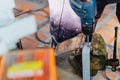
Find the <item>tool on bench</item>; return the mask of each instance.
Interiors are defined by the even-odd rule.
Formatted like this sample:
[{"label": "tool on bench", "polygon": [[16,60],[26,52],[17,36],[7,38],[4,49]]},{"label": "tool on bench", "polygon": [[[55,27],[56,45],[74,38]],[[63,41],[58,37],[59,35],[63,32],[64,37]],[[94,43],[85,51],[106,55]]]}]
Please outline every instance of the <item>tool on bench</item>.
[{"label": "tool on bench", "polygon": [[82,50],[82,62],[83,76],[83,80],[90,80],[90,49],[91,39],[90,41],[91,37],[90,37],[93,33],[93,28],[95,20],[96,4],[96,0],[70,0],[70,4],[75,13],[81,18],[81,22],[82,30],[83,34],[86,36],[87,42],[84,43]]}]

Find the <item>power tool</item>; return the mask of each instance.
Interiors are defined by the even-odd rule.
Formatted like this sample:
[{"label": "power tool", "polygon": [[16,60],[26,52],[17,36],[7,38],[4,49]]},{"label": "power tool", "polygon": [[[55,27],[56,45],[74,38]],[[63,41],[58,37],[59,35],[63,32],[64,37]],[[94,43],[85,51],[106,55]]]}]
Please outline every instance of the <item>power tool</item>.
[{"label": "power tool", "polygon": [[86,37],[86,39],[88,43],[87,45],[85,40],[85,43],[83,44],[82,53],[82,71],[83,75],[82,73],[83,80],[90,80],[90,46],[87,46],[91,43],[91,39],[89,38],[93,38],[91,36],[93,33],[95,19],[96,11],[96,0],[70,0],[70,3],[71,7],[76,14],[81,18],[81,22],[82,32]]},{"label": "power tool", "polygon": [[71,7],[73,10],[81,19],[82,32],[86,35],[88,35],[86,36],[92,35],[93,31],[94,22],[95,22],[96,8],[96,0],[70,0],[70,3]]}]

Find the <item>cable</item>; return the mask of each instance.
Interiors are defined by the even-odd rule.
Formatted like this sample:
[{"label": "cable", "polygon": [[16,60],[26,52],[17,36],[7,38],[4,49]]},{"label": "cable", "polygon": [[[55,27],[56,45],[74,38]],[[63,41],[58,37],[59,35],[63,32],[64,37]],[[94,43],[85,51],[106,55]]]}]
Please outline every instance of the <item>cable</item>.
[{"label": "cable", "polygon": [[28,13],[31,14],[38,11],[43,11],[48,15],[50,14],[48,12],[43,9],[49,6],[48,5],[47,3],[46,5],[45,5],[41,8],[37,9],[33,10],[35,9],[31,10],[27,10],[23,11],[25,10],[19,10],[21,9],[14,8],[14,10],[21,11],[21,13],[14,16],[17,17],[24,14]]},{"label": "cable", "polygon": [[59,31],[60,33],[60,27],[62,19],[64,8],[65,4],[65,0],[63,0],[63,4],[61,13],[60,18],[60,20],[58,26],[58,34],[57,32],[58,36],[57,38],[59,41],[59,35],[60,37]]},{"label": "cable", "polygon": [[[48,13],[43,9],[31,10],[25,10],[25,11],[14,8],[14,10],[16,10],[22,12],[14,16],[16,17],[21,16],[21,15],[29,13],[27,14],[34,14],[38,16],[42,16],[44,15],[38,15],[34,13],[38,11],[43,11],[44,12],[48,15]],[[49,17],[47,16],[43,16],[45,17]]]},{"label": "cable", "polygon": [[106,79],[108,80],[112,80],[108,78],[110,77],[108,77],[106,71],[102,71],[101,75]]},{"label": "cable", "polygon": [[38,36],[37,31],[35,34],[36,39],[41,42],[45,44],[50,44],[50,42],[46,42],[40,39]]},{"label": "cable", "polygon": [[[47,14],[50,14],[48,13],[43,9],[46,7],[42,7],[44,8],[33,10],[25,10],[27,11],[20,10],[16,8],[13,9],[18,11],[22,12],[14,16],[17,17],[27,13],[31,14],[35,14],[36,16],[35,12],[39,11],[43,11]],[[50,44],[50,42],[46,42],[40,39],[38,36],[37,31],[35,34],[36,39],[41,42],[45,44]],[[21,46],[22,45],[20,41],[19,44]],[[22,48],[22,47],[19,48],[23,49]],[[43,16],[46,17],[48,16]],[[39,14],[39,16],[40,16],[40,15]]]}]

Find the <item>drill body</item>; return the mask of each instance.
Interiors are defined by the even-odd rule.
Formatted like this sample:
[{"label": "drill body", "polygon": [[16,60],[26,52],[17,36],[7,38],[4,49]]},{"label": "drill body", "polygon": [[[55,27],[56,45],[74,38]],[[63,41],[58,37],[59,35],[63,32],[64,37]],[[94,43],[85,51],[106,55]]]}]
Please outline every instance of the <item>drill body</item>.
[{"label": "drill body", "polygon": [[93,29],[95,20],[96,10],[96,0],[85,1],[85,0],[84,1],[80,0],[70,0],[70,4],[73,10],[81,19],[82,32],[86,35],[91,35],[93,33]]}]

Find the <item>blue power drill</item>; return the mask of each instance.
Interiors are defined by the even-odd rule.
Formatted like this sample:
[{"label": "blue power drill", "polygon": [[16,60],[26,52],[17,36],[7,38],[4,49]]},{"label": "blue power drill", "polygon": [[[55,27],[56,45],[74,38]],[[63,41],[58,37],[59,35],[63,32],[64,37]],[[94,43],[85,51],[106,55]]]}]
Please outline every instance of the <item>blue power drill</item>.
[{"label": "blue power drill", "polygon": [[71,7],[73,10],[81,19],[82,32],[86,35],[88,36],[92,35],[92,34],[94,30],[94,26],[96,11],[96,0],[70,0],[70,3]]}]

